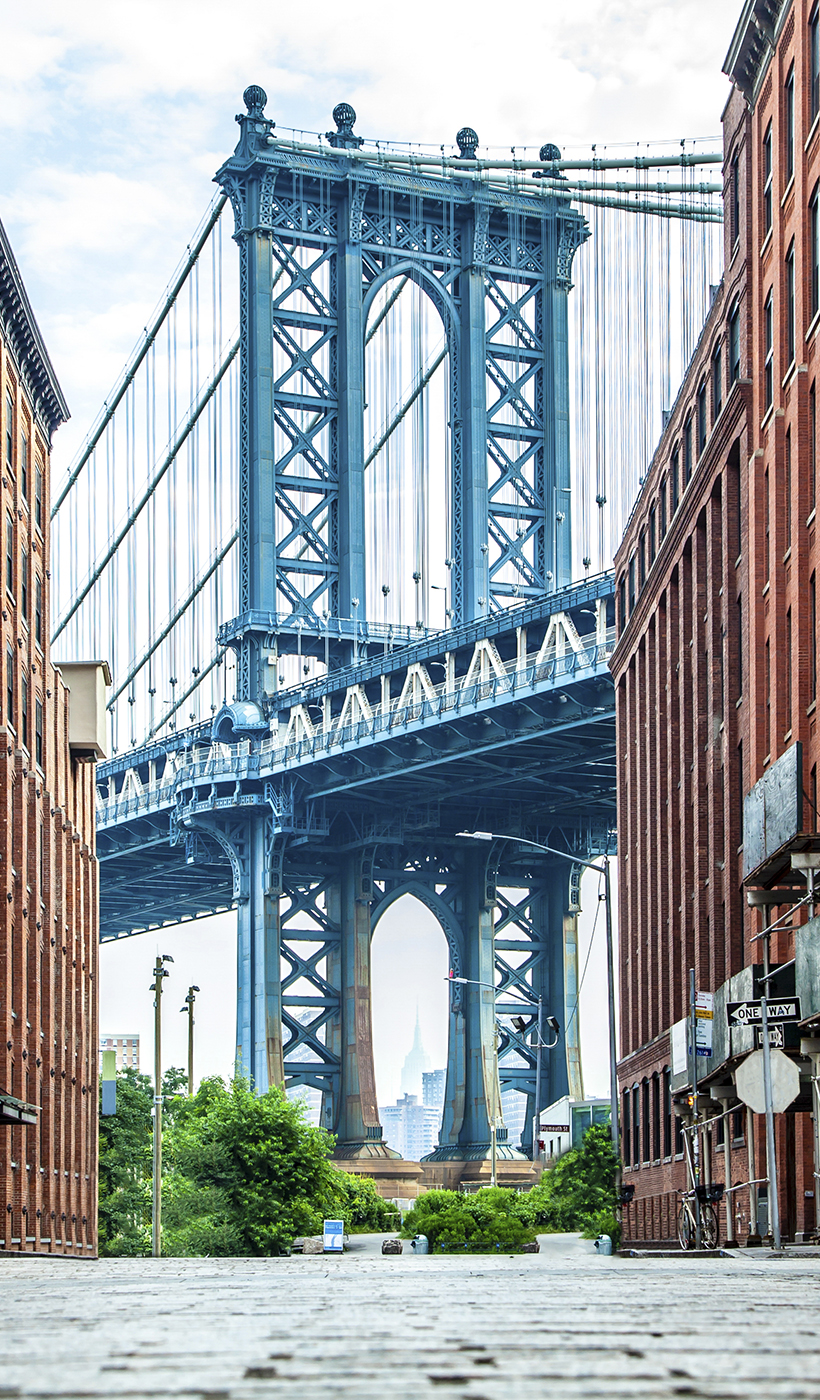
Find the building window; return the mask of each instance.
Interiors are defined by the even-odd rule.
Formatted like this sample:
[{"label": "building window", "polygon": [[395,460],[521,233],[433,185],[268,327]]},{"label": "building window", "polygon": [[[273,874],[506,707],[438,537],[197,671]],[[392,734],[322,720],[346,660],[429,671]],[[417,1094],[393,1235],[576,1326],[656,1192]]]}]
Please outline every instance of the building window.
[{"label": "building window", "polygon": [[21,699],[20,711],[21,715],[21,737],[22,743],[25,748],[29,748],[29,703],[28,680],[25,675],[21,675],[20,699]]},{"label": "building window", "polygon": [[813,123],[816,116],[820,116],[820,48],[819,9],[815,5],[809,23],[809,120]]},{"label": "building window", "polygon": [[632,1089],[632,1104],[633,1108],[632,1121],[633,1155],[633,1162],[636,1166],[640,1165],[641,1155],[640,1130],[641,1120],[640,1097],[640,1086],[636,1085]]},{"label": "building window", "polygon": [[650,507],[648,522],[648,536],[649,564],[650,568],[654,562],[656,555],[656,508],[654,504]]},{"label": "building window", "polygon": [[28,497],[29,479],[28,475],[29,455],[29,446],[28,439],[24,433],[21,438],[20,466],[21,482],[21,487],[23,498],[28,502]]},{"label": "building window", "polygon": [[9,593],[13,594],[14,588],[14,524],[11,515],[7,512],[6,521],[6,587]]},{"label": "building window", "polygon": [[645,533],[642,531],[640,535],[638,556],[639,560],[639,587],[642,591],[646,581],[646,546]]},{"label": "building window", "polygon": [[792,727],[792,713],[793,693],[792,670],[793,663],[792,646],[792,611],[790,607],[786,613],[785,625],[786,677],[786,731],[790,731]]},{"label": "building window", "polygon": [[35,469],[35,524],[41,532],[43,528],[43,498],[44,476],[42,465],[38,462]]},{"label": "building window", "polygon": [[665,536],[667,528],[667,482],[665,476],[661,483],[659,495],[659,512],[660,540],[662,541]]},{"label": "building window", "polygon": [[719,340],[714,349],[712,359],[712,386],[713,408],[713,423],[718,417],[722,408],[722,348]]},{"label": "building window", "polygon": [[810,203],[810,276],[811,318],[815,316],[820,308],[820,183],[814,189]]},{"label": "building window", "polygon": [[619,607],[620,627],[622,632],[626,624],[627,617],[626,612],[626,583],[625,576],[622,574],[619,584]]},{"label": "building window", "polygon": [[697,454],[699,459],[705,447],[707,436],[707,384],[705,378],[699,388],[697,396]]},{"label": "building window", "polygon": [[622,1091],[622,1150],[623,1160],[626,1165],[631,1164],[631,1117],[630,1113],[631,1101],[631,1096],[629,1088]]},{"label": "building window", "polygon": [[671,1156],[672,1150],[672,1111],[671,1088],[671,1071],[667,1066],[663,1071],[663,1157],[667,1158]]},{"label": "building window", "polygon": [[764,183],[763,194],[764,216],[764,237],[772,229],[773,197],[772,129],[771,120],[766,130],[763,143],[763,177]]},{"label": "building window", "polygon": [[28,575],[28,554],[26,550],[22,550],[21,555],[20,588],[21,610],[21,616],[28,622],[29,612]]},{"label": "building window", "polygon": [[817,764],[812,766],[810,778],[811,782],[812,827],[812,831],[817,833],[818,827],[818,808],[817,810],[818,797]]},{"label": "building window", "polygon": [[15,665],[15,655],[11,646],[7,648],[6,668],[6,701],[7,723],[14,728],[15,720],[14,691]]},{"label": "building window", "polygon": [[809,515],[812,515],[817,495],[817,393],[813,383],[809,391],[809,488],[810,492],[809,503]]},{"label": "building window", "polygon": [[677,447],[672,454],[670,471],[671,479],[671,514],[674,514],[678,507],[679,501],[679,453]]},{"label": "building window", "polygon": [[785,143],[784,160],[787,184],[794,175],[795,146],[795,84],[794,65],[792,65],[787,76],[784,93],[784,137]]},{"label": "building window", "polygon": [[739,181],[739,158],[736,153],[732,159],[730,167],[730,231],[732,246],[735,246],[739,238],[740,212]]},{"label": "building window", "polygon": [[764,567],[765,581],[768,582],[770,578],[770,516],[769,493],[769,475],[768,468],[764,474]]},{"label": "building window", "polygon": [[767,756],[771,754],[771,662],[770,641],[768,638],[765,644],[764,665],[765,709],[765,748]]},{"label": "building window", "polygon": [[742,848],[744,838],[744,807],[743,754],[743,747],[742,742],[737,745],[737,765],[738,821],[739,843]]},{"label": "building window", "polygon": [[729,374],[731,383],[736,382],[740,376],[740,337],[739,302],[736,301],[730,313],[728,324],[729,356]]},{"label": "building window", "polygon": [[815,508],[816,494],[817,439],[816,387],[813,381],[809,394],[809,418],[810,440],[809,448],[810,466],[810,489],[809,514],[813,513]]},{"label": "building window", "polygon": [[43,630],[42,626],[43,610],[43,588],[42,577],[38,572],[35,576],[35,639],[38,645],[42,647],[43,643]]},{"label": "building window", "polygon": [[642,1091],[643,1149],[643,1161],[648,1163],[651,1159],[651,1131],[650,1084],[648,1079],[643,1079],[641,1087]]},{"label": "building window", "polygon": [[773,314],[772,289],[770,289],[765,302],[764,313],[765,358],[764,379],[764,404],[767,411],[772,406],[773,400],[773,380],[774,376],[773,355]]},{"label": "building window", "polygon": [[791,365],[795,357],[796,330],[795,287],[795,248],[793,239],[786,257],[786,319],[787,341],[787,364]]},{"label": "building window", "polygon": [[784,466],[785,524],[785,542],[787,551],[791,548],[792,538],[791,518],[792,514],[792,465],[791,442],[791,428],[786,432],[785,441]]},{"label": "building window", "polygon": [[692,422],[690,417],[685,421],[683,432],[683,459],[684,479],[683,483],[684,487],[689,483],[692,472]]},{"label": "building window", "polygon": [[630,559],[628,569],[629,591],[629,611],[630,617],[635,607],[636,597],[636,566],[635,556],[634,553]]},{"label": "building window", "polygon": [[5,436],[6,446],[6,463],[9,470],[13,470],[14,462],[14,401],[11,391],[7,389],[5,402],[6,408]]},{"label": "building window", "polygon": [[809,705],[817,698],[817,578],[813,573],[809,581]]},{"label": "building window", "polygon": [[652,1108],[652,1161],[658,1161],[661,1156],[661,1116],[660,1093],[660,1079],[656,1072],[652,1077],[651,1086]]},{"label": "building window", "polygon": [[38,698],[35,702],[35,761],[39,767],[43,768],[43,704]]}]

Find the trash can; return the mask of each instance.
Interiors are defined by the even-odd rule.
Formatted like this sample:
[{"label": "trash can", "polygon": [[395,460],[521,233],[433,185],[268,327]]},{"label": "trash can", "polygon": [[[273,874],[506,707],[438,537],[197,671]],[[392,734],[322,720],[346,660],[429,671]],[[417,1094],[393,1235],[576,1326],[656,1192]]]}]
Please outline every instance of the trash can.
[{"label": "trash can", "polygon": [[411,1249],[417,1254],[428,1254],[429,1250],[428,1238],[424,1235],[419,1234],[411,1240]]},{"label": "trash can", "polygon": [[612,1241],[610,1235],[602,1234],[597,1237],[594,1243],[596,1251],[603,1256],[612,1256]]}]

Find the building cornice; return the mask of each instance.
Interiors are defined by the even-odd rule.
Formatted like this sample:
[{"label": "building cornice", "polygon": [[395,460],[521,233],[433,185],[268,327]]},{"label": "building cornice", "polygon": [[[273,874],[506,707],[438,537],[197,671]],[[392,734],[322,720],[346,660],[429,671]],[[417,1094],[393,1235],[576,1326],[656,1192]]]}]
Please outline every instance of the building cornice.
[{"label": "building cornice", "polygon": [[750,108],[754,107],[785,20],[791,8],[792,0],[746,0],[722,70],[735,84],[742,93]]},{"label": "building cornice", "polygon": [[49,439],[56,428],[68,420],[69,410],[49,357],[3,224],[0,221],[0,324],[9,347],[32,395],[35,410],[41,418]]}]

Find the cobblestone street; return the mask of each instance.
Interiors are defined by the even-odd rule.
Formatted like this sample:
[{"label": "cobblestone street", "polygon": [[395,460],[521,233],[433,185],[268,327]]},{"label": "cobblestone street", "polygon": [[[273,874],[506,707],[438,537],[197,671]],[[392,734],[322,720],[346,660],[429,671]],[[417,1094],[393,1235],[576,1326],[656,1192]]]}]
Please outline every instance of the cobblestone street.
[{"label": "cobblestone street", "polygon": [[820,1259],[773,1258],[760,1250],[728,1259],[600,1259],[571,1237],[551,1237],[539,1256],[418,1257],[381,1257],[376,1240],[358,1240],[344,1257],[304,1256],[278,1260],[109,1260],[83,1264],[60,1260],[2,1257],[0,1396],[48,1398],[192,1396],[207,1400],[253,1400],[257,1397],[410,1397],[457,1394],[468,1400],[499,1400],[526,1396],[575,1397],[600,1396],[820,1397]]}]

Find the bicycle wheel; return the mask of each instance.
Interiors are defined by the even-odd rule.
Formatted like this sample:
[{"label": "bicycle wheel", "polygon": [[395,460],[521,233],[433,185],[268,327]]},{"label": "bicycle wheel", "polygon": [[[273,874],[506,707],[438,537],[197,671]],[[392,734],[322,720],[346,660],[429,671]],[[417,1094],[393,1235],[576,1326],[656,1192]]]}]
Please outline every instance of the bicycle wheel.
[{"label": "bicycle wheel", "polygon": [[701,1242],[702,1248],[712,1250],[717,1247],[719,1231],[718,1218],[715,1206],[710,1203],[701,1203]]},{"label": "bicycle wheel", "polygon": [[688,1251],[695,1247],[695,1226],[687,1202],[683,1201],[680,1207],[677,1219],[677,1225],[678,1237],[681,1248]]}]

